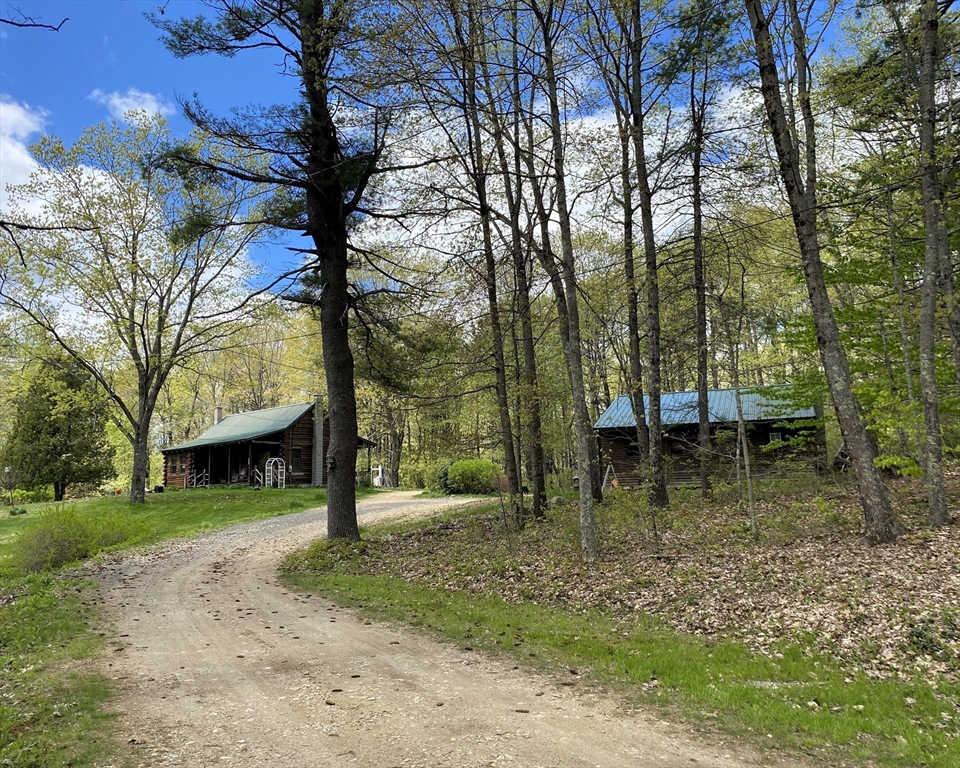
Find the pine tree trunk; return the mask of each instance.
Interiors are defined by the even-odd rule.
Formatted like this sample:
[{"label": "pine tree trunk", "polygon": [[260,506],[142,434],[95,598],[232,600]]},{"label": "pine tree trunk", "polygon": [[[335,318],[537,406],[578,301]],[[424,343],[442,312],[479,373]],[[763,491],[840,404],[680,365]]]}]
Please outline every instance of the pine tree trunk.
[{"label": "pine tree trunk", "polygon": [[[339,226],[319,228],[316,223],[328,205],[320,205],[312,217],[315,247],[320,255],[320,277],[322,288],[320,299],[321,331],[327,390],[330,439],[325,459],[325,476],[327,488],[327,531],[329,539],[359,540],[359,530],[356,513],[356,469],[358,433],[354,375],[354,360],[348,337],[349,321],[349,302],[345,229]],[[308,190],[308,211],[312,196]]]},{"label": "pine tree trunk", "polygon": [[708,361],[706,295],[706,282],[704,258],[702,195],[702,161],[706,113],[705,106],[696,93],[696,75],[691,73],[690,84],[690,100],[693,129],[692,143],[693,149],[691,161],[692,169],[693,257],[696,308],[698,423],[698,439],[701,491],[702,498],[710,497],[711,452],[708,389]]},{"label": "pine tree trunk", "polygon": [[320,284],[320,314],[324,364],[327,388],[330,441],[326,456],[327,508],[328,539],[359,540],[356,508],[357,412],[354,375],[354,360],[348,337],[350,305],[348,274],[347,219],[344,190],[338,174],[343,156],[328,100],[329,93],[324,71],[332,55],[322,4],[305,3],[299,16],[305,66],[302,77],[309,113],[307,124],[309,146],[306,172],[310,183],[306,188],[307,233],[313,241]]}]

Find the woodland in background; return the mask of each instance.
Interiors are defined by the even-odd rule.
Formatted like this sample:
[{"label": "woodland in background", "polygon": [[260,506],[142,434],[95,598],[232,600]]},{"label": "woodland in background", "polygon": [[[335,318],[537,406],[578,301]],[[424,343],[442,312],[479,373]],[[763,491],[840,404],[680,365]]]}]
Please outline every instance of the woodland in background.
[{"label": "woodland in background", "polygon": [[[430,485],[442,467],[460,458],[494,458],[503,468],[503,487],[517,524],[542,515],[546,498],[580,478],[581,549],[586,562],[597,556],[593,511],[603,471],[590,425],[619,393],[633,393],[652,512],[669,501],[660,446],[660,392],[713,389],[793,383],[798,405],[826,405],[830,457],[843,439],[853,460],[869,540],[889,541],[901,532],[877,469],[922,476],[932,525],[950,521],[943,493],[944,465],[960,447],[960,311],[956,283],[960,225],[957,128],[958,15],[951,2],[681,2],[432,0],[383,4],[334,3],[301,16],[286,2],[215,0],[205,38],[186,22],[159,23],[180,56],[216,41],[222,54],[269,28],[300,53],[303,77],[319,89],[292,107],[263,108],[244,123],[221,121],[188,104],[204,155],[167,143],[163,171],[192,195],[217,172],[259,187],[234,193],[256,239],[287,231],[318,232],[308,219],[310,181],[284,186],[272,158],[315,159],[309,137],[321,125],[337,138],[340,151],[324,166],[351,210],[336,213],[346,246],[345,290],[360,433],[374,440],[389,477],[405,485]],[[325,391],[336,413],[318,320],[330,281],[319,246],[303,253],[311,273],[281,299],[243,304],[186,354],[171,356],[148,423],[151,447],[189,440],[208,427],[215,404],[231,412],[305,401]],[[38,286],[33,259],[50,248],[49,233],[5,227],[2,258],[4,400],[0,428],[9,435],[15,420],[12,401],[30,386],[22,365],[38,354],[36,315],[24,314],[24,291]],[[213,243],[230,222],[215,219],[230,206],[210,206],[168,223],[170,244]],[[271,118],[284,122],[288,146],[258,145],[238,161],[235,136],[266,135]],[[97,380],[132,393],[136,360],[118,362]],[[714,457],[701,408],[701,478],[708,494]],[[75,350],[109,344],[110,333],[96,331],[81,341],[60,338]],[[311,68],[310,39],[326,34],[324,67]],[[132,441],[116,458],[136,471]],[[333,111],[318,118],[319,95]],[[56,216],[27,223],[55,226]]]}]

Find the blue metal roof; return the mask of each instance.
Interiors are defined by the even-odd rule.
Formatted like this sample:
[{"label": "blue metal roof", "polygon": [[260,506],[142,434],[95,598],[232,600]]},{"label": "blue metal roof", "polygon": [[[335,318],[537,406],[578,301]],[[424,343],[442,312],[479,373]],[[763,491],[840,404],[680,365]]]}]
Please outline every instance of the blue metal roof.
[{"label": "blue metal roof", "polygon": [[161,452],[166,453],[205,446],[248,441],[283,431],[314,407],[314,402],[297,404],[234,414],[227,416],[195,439],[179,445],[163,448]]},{"label": "blue metal roof", "polygon": [[[744,421],[750,422],[790,419],[815,418],[816,414],[814,408],[794,408],[782,400],[753,391],[740,389]],[[661,394],[661,419],[663,427],[698,423],[697,392],[678,392]],[[631,400],[628,395],[619,395],[594,424],[594,429],[632,428],[636,426]],[[735,389],[708,390],[708,410],[710,423],[729,423],[737,421]],[[644,395],[645,412],[649,410],[649,395]]]}]

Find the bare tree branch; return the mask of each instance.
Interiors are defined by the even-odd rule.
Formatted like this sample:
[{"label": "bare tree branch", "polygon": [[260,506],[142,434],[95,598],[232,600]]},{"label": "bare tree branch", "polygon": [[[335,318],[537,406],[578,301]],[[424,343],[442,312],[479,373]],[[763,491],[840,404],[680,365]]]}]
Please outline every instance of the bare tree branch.
[{"label": "bare tree branch", "polygon": [[20,28],[34,28],[45,29],[56,32],[60,31],[61,27],[69,20],[69,17],[65,17],[56,25],[46,24],[38,21],[32,17],[24,15],[18,8],[12,7],[9,9],[15,14],[15,18],[10,18],[0,17],[0,23],[9,25]]}]

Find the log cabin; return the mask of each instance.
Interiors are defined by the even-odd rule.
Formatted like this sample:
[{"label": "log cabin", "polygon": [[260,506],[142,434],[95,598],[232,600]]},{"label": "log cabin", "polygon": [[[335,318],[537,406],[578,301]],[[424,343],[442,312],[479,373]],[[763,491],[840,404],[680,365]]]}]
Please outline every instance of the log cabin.
[{"label": "log cabin", "polygon": [[[787,387],[772,387],[760,391],[741,389],[741,401],[753,472],[757,476],[776,475],[789,468],[815,469],[824,465],[825,438],[821,407],[798,407],[789,400]],[[699,428],[697,392],[674,392],[661,395],[661,436],[668,484],[699,484]],[[619,486],[627,488],[639,486],[641,479],[640,455],[636,435],[636,419],[629,395],[619,395],[594,424],[600,450],[602,470],[615,477]],[[732,481],[736,478],[735,456],[736,452],[737,417],[735,389],[708,390],[708,407],[712,451],[711,462],[713,479]],[[649,397],[644,395],[645,414],[649,411]]]},{"label": "log cabin", "polygon": [[[324,485],[324,460],[329,443],[329,419],[317,417],[322,411],[322,402],[318,398],[310,402],[234,414],[221,418],[220,408],[215,409],[214,425],[194,440],[161,449],[164,458],[163,485],[183,488],[215,484],[265,484],[269,478],[276,486],[278,473],[282,471],[283,484],[288,485],[320,487]],[[367,469],[369,475],[370,451],[375,443],[358,436],[358,449],[367,448]]]}]

